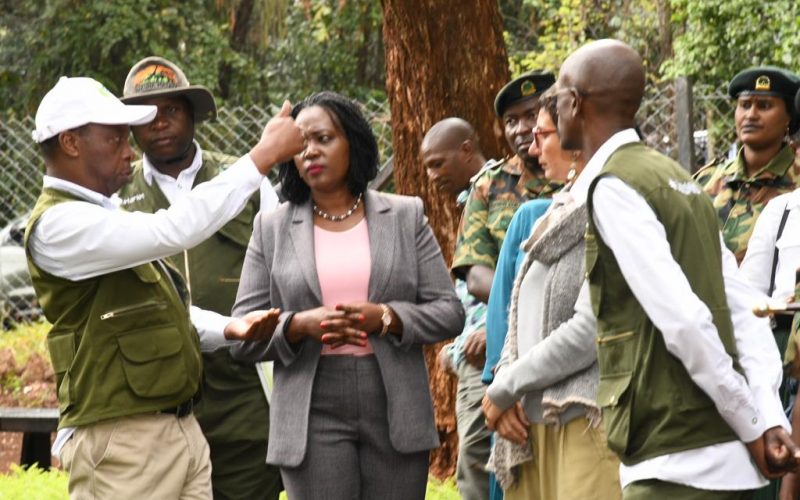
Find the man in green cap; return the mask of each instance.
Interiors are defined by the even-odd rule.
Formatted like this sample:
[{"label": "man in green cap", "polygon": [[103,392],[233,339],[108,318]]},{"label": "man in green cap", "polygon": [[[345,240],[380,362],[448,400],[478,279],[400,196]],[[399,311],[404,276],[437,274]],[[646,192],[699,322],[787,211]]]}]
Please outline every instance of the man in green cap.
[{"label": "man in green cap", "polygon": [[[487,303],[499,254],[507,229],[516,210],[523,202],[540,197],[549,197],[562,186],[546,179],[536,157],[529,154],[528,149],[533,141],[533,133],[539,109],[539,97],[556,81],[552,73],[529,72],[517,77],[502,88],[495,99],[495,112],[502,122],[507,143],[515,155],[485,168],[474,181],[466,201],[451,269],[457,279],[465,281],[468,292],[483,303]],[[477,328],[463,344],[463,368],[459,375],[459,386],[474,386],[480,383],[485,362],[495,364],[499,361],[503,340],[487,339],[485,328]],[[473,391],[469,401],[459,401],[462,411],[459,421],[469,421],[466,408],[479,423],[469,437],[469,445],[481,449],[489,445],[489,432],[482,421],[481,401],[483,396],[482,391]],[[463,498],[488,498],[470,493],[474,488],[462,489]],[[465,463],[459,467],[475,467],[478,465]],[[481,491],[480,494],[488,495],[488,491]]]},{"label": "man in green cap", "polygon": [[[216,106],[211,92],[205,86],[191,85],[178,65],[159,57],[147,57],[134,64],[125,81],[122,102],[153,105],[159,109],[154,120],[147,124],[132,127],[133,136],[143,152],[143,158],[135,163],[132,180],[118,192],[122,207],[128,210],[154,213],[171,205],[186,196],[194,186],[213,178],[236,161],[235,157],[202,149],[195,139],[195,124],[216,118]],[[195,407],[195,413],[209,445],[212,465],[212,484],[215,499],[277,499],[281,488],[278,468],[266,464],[269,411],[268,402],[259,372],[265,369],[260,365],[240,363],[233,360],[226,349],[203,353],[204,375],[200,401]],[[193,305],[225,315],[230,314],[236,295],[242,266],[256,213],[275,209],[279,200],[266,177],[261,185],[260,196],[252,196],[244,208],[235,218],[198,246],[171,256],[170,260],[181,272],[187,283]]]},{"label": "man in green cap", "polygon": [[713,199],[713,204],[719,216],[725,243],[740,263],[744,257],[756,220],[768,201],[780,194],[794,190],[800,183],[800,163],[796,160],[788,139],[800,126],[800,120],[792,102],[800,86],[800,77],[784,69],[769,66],[744,69],[731,80],[728,90],[730,97],[736,100],[735,123],[737,136],[742,145],[736,157],[731,160],[717,160],[699,170],[694,178]]}]

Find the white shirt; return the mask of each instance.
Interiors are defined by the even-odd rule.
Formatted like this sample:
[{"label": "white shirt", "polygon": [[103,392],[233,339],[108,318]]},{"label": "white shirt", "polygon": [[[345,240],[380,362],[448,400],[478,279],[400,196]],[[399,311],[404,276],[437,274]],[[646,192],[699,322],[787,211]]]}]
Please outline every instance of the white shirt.
[{"label": "white shirt", "polygon": [[[781,302],[794,295],[796,270],[800,267],[800,189],[776,197],[768,202],[756,222],[751,238],[748,243],[748,248],[740,269],[751,285],[765,295],[769,294],[769,290],[775,247],[779,249],[775,280],[775,288],[771,297]],[[776,241],[779,224],[785,209],[790,210],[780,239]]]},{"label": "white shirt", "polygon": [[[154,180],[171,205],[179,196],[189,193],[192,189],[196,176],[203,164],[203,152],[198,143],[194,141],[196,152],[190,165],[179,173],[177,178],[162,173],[153,166],[147,155],[143,155],[142,171],[145,182],[150,186]],[[260,188],[260,210],[267,212],[274,210],[279,205],[279,198],[268,178],[263,177]]]},{"label": "white shirt", "polygon": [[[719,413],[741,440],[728,442],[660,456],[630,466],[620,465],[620,476],[622,487],[637,480],[656,479],[682,484],[701,489],[722,490],[744,490],[757,488],[767,483],[752,461],[744,443],[760,437],[766,429],[780,425],[789,430],[789,424],[782,410],[777,392],[781,379],[781,362],[768,322],[753,315],[751,309],[757,294],[739,274],[734,257],[720,240],[726,297],[732,313],[735,340],[740,363],[748,379],[735,371],[718,335],[708,308],[693,292],[678,263],[673,259],[663,226],[642,196],[618,178],[607,176],[598,181],[593,196],[593,218],[600,236],[613,252],[628,285],[650,319],[663,335],[668,351],[680,360],[693,380],[713,401]],[[634,131],[630,129],[612,136],[593,156],[579,179],[588,185],[614,151],[624,144],[638,141]]]},{"label": "white shirt", "polygon": [[[201,185],[166,209],[153,214],[122,211],[111,198],[69,181],[44,175],[43,186],[67,192],[85,200],[61,203],[49,209],[41,216],[29,238],[29,249],[33,262],[43,270],[56,276],[74,281],[110,273],[169,256],[196,245],[208,238],[242,210],[253,192],[258,189],[263,177],[249,156],[245,155],[214,179]],[[230,344],[224,339],[223,331],[230,318],[192,306],[190,314],[199,336],[202,350],[211,351]],[[59,432],[53,446],[53,454],[58,455],[63,445],[74,432],[74,428],[63,428]]]}]

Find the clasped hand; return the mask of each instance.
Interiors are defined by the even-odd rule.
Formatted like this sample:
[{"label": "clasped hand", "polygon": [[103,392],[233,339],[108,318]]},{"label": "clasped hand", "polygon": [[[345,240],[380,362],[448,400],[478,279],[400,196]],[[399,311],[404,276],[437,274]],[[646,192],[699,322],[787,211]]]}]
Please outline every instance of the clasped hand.
[{"label": "clasped hand", "polygon": [[380,331],[382,311],[380,305],[366,302],[348,304],[340,304],[333,308],[324,306],[296,313],[289,327],[289,341],[294,343],[305,337],[311,337],[324,344],[329,344],[333,349],[348,344],[362,347],[366,346],[368,332]]},{"label": "clasped hand", "polygon": [[792,440],[790,435],[781,427],[777,426],[766,430],[762,436],[746,445],[757,466],[763,475],[770,479],[778,478],[789,472],[795,471],[800,463],[800,449]]},{"label": "clasped hand", "polygon": [[506,410],[502,410],[492,402],[487,393],[482,400],[482,407],[485,417],[485,424],[489,430],[495,430],[499,435],[508,440],[520,444],[524,444],[528,438],[528,430],[531,425],[520,402],[517,402]]}]

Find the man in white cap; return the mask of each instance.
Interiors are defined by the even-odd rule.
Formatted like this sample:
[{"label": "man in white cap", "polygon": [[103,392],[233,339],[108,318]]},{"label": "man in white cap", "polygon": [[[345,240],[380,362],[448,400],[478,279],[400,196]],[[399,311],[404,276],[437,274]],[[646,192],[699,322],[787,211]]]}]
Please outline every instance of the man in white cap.
[{"label": "man in white cap", "polygon": [[273,164],[290,158],[302,149],[303,138],[290,117],[289,102],[267,125],[258,144],[224,172],[167,209],[153,214],[121,211],[109,197],[130,180],[133,153],[128,142],[129,126],[145,124],[155,118],[157,107],[124,105],[99,83],[90,78],[61,78],[40,102],[33,139],[40,144],[46,167],[43,189],[26,228],[25,243],[33,283],[46,318],[54,325],[48,335],[48,346],[57,380],[60,420],[54,451],[70,476],[69,487],[71,498],[211,498],[209,448],[191,411],[201,375],[200,351],[226,347],[227,341],[267,338],[275,327],[277,311],[254,312],[236,321],[189,305],[185,284],[179,272],[163,258],[201,243],[242,210]]},{"label": "man in white cap", "polygon": [[[157,105],[158,111],[154,120],[146,124],[132,126],[132,133],[143,154],[142,160],[134,163],[133,180],[120,190],[121,205],[127,210],[153,213],[166,208],[191,192],[192,187],[215,177],[238,159],[218,152],[203,150],[195,139],[195,124],[215,118],[217,110],[213,95],[206,87],[191,84],[179,66],[161,57],[147,57],[134,64],[125,80],[122,101],[127,104]],[[265,392],[271,389],[257,370],[261,365],[234,361],[226,348],[203,353],[203,371],[202,396],[195,408],[195,415],[209,444],[212,467],[212,486],[215,500],[259,499],[277,500],[281,489],[280,475],[277,467],[266,464],[269,423],[269,408]],[[274,210],[279,202],[268,179],[264,178],[259,195],[251,196],[244,208],[236,217],[205,241],[190,250],[173,255],[169,259],[182,274],[187,283],[193,305],[225,315],[229,314],[235,301],[240,276],[256,213]],[[260,424],[256,427],[240,425],[246,421]]]}]

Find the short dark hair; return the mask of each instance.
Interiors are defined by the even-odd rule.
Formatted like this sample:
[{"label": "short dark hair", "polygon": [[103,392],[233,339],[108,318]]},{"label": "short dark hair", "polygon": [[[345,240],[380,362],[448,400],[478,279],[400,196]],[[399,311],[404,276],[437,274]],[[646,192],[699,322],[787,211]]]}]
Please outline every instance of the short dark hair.
[{"label": "short dark hair", "polygon": [[[40,150],[43,156],[46,160],[52,160],[55,156],[60,147],[59,138],[61,132],[39,143]],[[81,135],[85,135],[89,124],[87,124],[68,130]]]},{"label": "short dark hair", "polygon": [[[300,111],[308,107],[319,106],[329,113],[335,126],[343,132],[349,144],[350,162],[347,177],[347,185],[352,195],[357,196],[365,192],[369,182],[377,176],[379,156],[377,142],[369,124],[363,115],[359,105],[353,100],[331,91],[322,91],[309,96],[294,106],[291,115],[295,119]],[[296,204],[304,203],[310,196],[310,189],[300,176],[293,159],[278,164],[278,178],[281,185],[282,193],[289,202]]]}]

